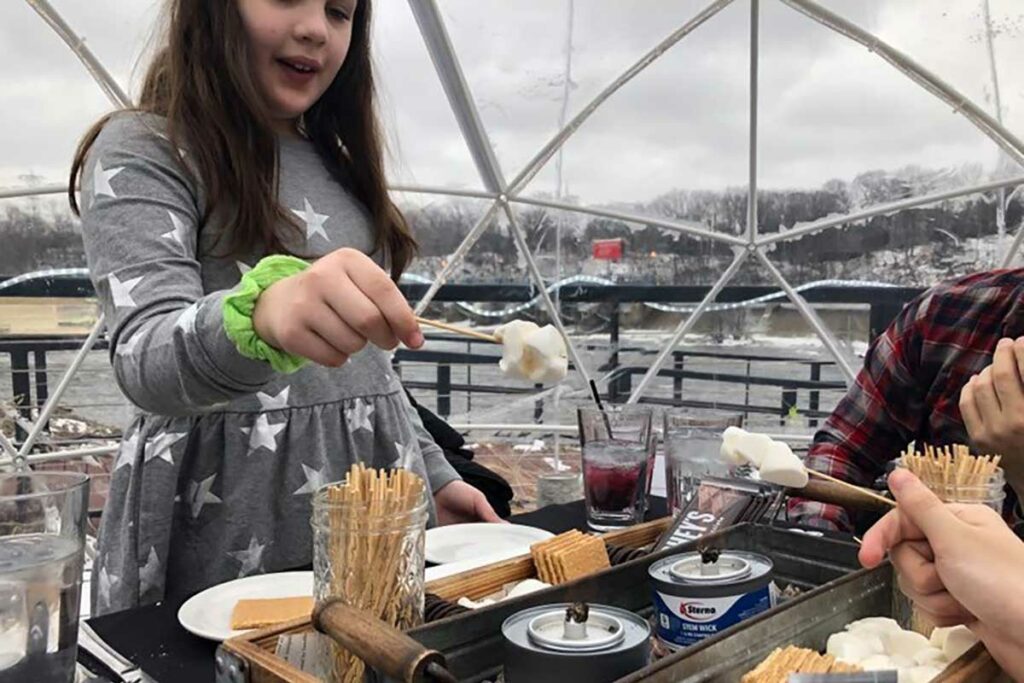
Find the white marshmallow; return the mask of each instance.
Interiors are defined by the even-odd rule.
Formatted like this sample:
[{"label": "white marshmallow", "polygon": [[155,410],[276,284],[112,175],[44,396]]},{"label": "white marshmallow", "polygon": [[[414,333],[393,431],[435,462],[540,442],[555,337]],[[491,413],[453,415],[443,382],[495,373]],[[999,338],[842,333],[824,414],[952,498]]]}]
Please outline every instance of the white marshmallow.
[{"label": "white marshmallow", "polygon": [[930,644],[927,638],[917,632],[900,630],[901,631],[892,631],[882,634],[881,638],[886,654],[893,658],[899,657],[907,659],[906,665],[913,665],[915,655],[919,652],[930,648]]},{"label": "white marshmallow", "polygon": [[809,477],[803,462],[796,456],[787,444],[775,441],[767,451],[759,467],[761,478],[765,481],[789,488],[802,488],[807,485]]},{"label": "white marshmallow", "polygon": [[526,579],[513,586],[507,593],[504,599],[511,599],[515,598],[550,587],[550,584],[534,579]]},{"label": "white marshmallow", "polygon": [[865,671],[891,671],[899,669],[887,655],[874,655],[861,661],[858,665]]},{"label": "white marshmallow", "polygon": [[890,658],[894,667],[900,671],[915,667],[916,665],[912,658],[902,655],[891,655]]},{"label": "white marshmallow", "polygon": [[457,604],[472,610],[480,609],[496,603],[494,600],[489,598],[484,598],[478,601],[475,601],[467,597],[462,597],[458,599]]},{"label": "white marshmallow", "polygon": [[881,639],[870,633],[837,632],[831,635],[827,642],[826,653],[846,663],[855,664],[873,655],[884,654],[884,649]]},{"label": "white marshmallow", "polygon": [[728,427],[723,433],[723,440],[721,451],[723,458],[736,465],[749,464],[755,467],[759,468],[764,457],[772,448],[775,442],[768,436],[764,434],[748,432],[738,427]]},{"label": "white marshmallow", "polygon": [[932,632],[929,640],[932,647],[941,650],[944,648],[945,641],[948,635],[953,629],[955,627],[935,627]]},{"label": "white marshmallow", "polygon": [[[534,357],[544,362],[537,364],[538,370],[530,375],[535,381],[547,384],[559,382],[566,377],[568,369],[568,360],[567,349],[563,338],[557,329],[551,325],[546,325],[524,339],[524,354],[527,358]],[[539,368],[543,364],[543,371]]]},{"label": "white marshmallow", "polygon": [[915,664],[919,666],[935,666],[944,667],[947,662],[944,652],[940,649],[930,645],[929,647],[921,650],[914,655]]},{"label": "white marshmallow", "polygon": [[499,365],[506,376],[541,383],[552,383],[560,381],[567,375],[568,359],[565,343],[557,329],[550,325],[540,328],[534,322],[515,320],[499,327],[495,330],[494,335],[502,344],[502,358]]},{"label": "white marshmallow", "polygon": [[952,662],[970,649],[979,640],[972,631],[965,626],[958,626],[950,629],[943,644],[943,651],[948,661]]},{"label": "white marshmallow", "polygon": [[885,633],[899,631],[903,630],[898,623],[893,619],[885,617],[870,617],[852,622],[846,626],[846,629],[851,632],[867,631],[880,636]]},{"label": "white marshmallow", "polygon": [[737,444],[747,432],[741,428],[733,426],[729,426],[722,432],[722,443],[720,448],[720,452],[722,459],[735,466],[746,464],[746,461],[742,458],[737,450]]},{"label": "white marshmallow", "polygon": [[904,668],[899,670],[898,679],[899,683],[928,683],[941,673],[943,669],[933,666],[918,666],[916,667]]}]

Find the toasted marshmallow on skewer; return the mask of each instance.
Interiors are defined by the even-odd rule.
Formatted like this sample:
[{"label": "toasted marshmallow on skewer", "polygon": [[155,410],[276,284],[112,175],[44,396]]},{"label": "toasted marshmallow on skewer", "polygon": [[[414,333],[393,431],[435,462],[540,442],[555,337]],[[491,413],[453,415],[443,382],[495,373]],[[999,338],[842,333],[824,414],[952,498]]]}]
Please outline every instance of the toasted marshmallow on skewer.
[{"label": "toasted marshmallow on skewer", "polygon": [[808,474],[803,463],[784,442],[777,441],[764,434],[752,433],[737,427],[728,427],[723,433],[721,452],[723,458],[736,465],[749,464],[758,469],[763,480],[782,486],[793,488],[802,488],[808,484]]},{"label": "toasted marshmallow on skewer", "polygon": [[809,478],[806,468],[801,460],[793,452],[786,443],[775,441],[765,455],[759,468],[760,474],[762,479],[771,483],[790,488],[802,488],[807,485]]},{"label": "toasted marshmallow on skewer", "polygon": [[722,458],[735,465],[749,464],[758,469],[766,453],[771,449],[774,442],[771,438],[763,434],[750,432],[738,427],[731,426],[724,429],[721,450]]},{"label": "toasted marshmallow on skewer", "polygon": [[561,334],[551,325],[547,325],[542,328],[531,322],[517,320],[498,327],[494,332],[494,336],[502,343],[503,351],[499,366],[506,376],[542,383],[556,383],[565,378],[568,368],[567,350]]}]

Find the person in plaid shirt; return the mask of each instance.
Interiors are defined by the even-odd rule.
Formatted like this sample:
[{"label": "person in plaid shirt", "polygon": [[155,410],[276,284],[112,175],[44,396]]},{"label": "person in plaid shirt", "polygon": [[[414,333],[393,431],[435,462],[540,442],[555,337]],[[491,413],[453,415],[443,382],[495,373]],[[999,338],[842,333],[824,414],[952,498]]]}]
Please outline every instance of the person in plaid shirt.
[{"label": "person in plaid shirt", "polygon": [[[1002,465],[1010,486],[1007,509],[1013,509],[1014,491],[1024,491],[1024,349],[1024,269],[981,272],[938,285],[908,303],[889,327],[872,343],[856,381],[816,436],[805,461],[808,467],[859,485],[871,486],[910,441],[934,444],[966,443],[981,451],[1003,453]],[[789,504],[789,520],[821,528],[852,530],[849,513],[840,507],[796,499]]]}]

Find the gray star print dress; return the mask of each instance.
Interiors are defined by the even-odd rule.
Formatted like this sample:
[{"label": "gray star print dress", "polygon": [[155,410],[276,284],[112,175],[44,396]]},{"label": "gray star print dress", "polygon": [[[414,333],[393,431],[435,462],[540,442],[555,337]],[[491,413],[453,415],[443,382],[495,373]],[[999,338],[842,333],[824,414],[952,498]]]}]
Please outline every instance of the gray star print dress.
[{"label": "gray star print dress", "polygon": [[[151,115],[119,114],[106,125],[89,154],[82,183],[82,229],[91,275],[107,319],[112,361],[119,386],[137,409],[118,453],[102,522],[93,577],[93,614],[102,614],[160,600],[179,600],[210,585],[256,573],[293,568],[311,563],[310,494],[321,484],[341,478],[354,461],[387,468],[408,457],[435,492],[457,477],[409,404],[385,351],[369,346],[338,370],[310,364],[290,375],[277,374],[267,363],[243,357],[223,331],[222,299],[264,254],[225,258],[215,246],[220,229],[211,221],[199,226],[204,207],[203,190],[190,181],[162,133],[163,119]],[[281,139],[279,200],[305,230],[288,245],[300,254],[319,256],[344,246],[370,252],[374,241],[366,210],[333,179],[308,141]]]}]

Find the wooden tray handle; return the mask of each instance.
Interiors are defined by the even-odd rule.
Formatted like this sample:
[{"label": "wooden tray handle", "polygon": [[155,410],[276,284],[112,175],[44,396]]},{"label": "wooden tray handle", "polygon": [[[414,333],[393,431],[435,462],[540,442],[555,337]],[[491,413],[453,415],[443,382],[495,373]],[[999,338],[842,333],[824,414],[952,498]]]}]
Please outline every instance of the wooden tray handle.
[{"label": "wooden tray handle", "polygon": [[886,512],[892,508],[867,496],[858,495],[844,487],[827,481],[811,480],[806,486],[800,489],[788,489],[789,496],[842,506],[849,509],[863,510],[879,512]]},{"label": "wooden tray handle", "polygon": [[443,683],[457,683],[455,678],[447,671],[444,655],[438,651],[430,650],[392,626],[334,598],[314,609],[312,622],[314,627],[360,658],[369,666],[402,683],[428,683],[436,681]]}]

